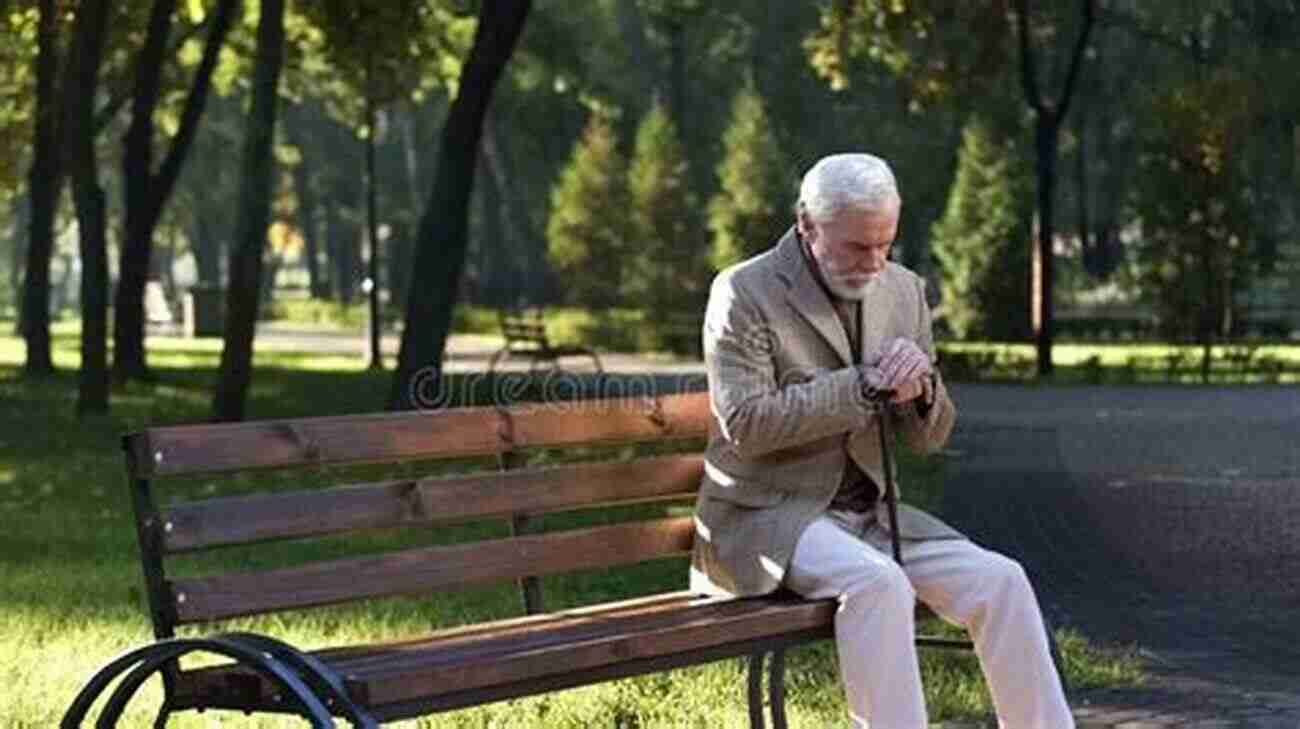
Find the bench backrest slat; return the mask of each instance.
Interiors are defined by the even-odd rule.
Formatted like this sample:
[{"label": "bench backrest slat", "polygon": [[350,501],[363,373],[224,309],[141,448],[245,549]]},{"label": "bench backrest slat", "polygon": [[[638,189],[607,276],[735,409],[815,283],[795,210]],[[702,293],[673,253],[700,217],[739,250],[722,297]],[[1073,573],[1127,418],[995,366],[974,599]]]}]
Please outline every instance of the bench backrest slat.
[{"label": "bench backrest slat", "polygon": [[691,454],[613,463],[587,463],[533,470],[477,474],[448,478],[431,478],[199,501],[175,506],[163,512],[163,550],[174,553],[276,539],[310,537],[358,530],[403,527],[522,513],[535,514],[574,508],[688,497],[696,491],[703,468],[702,455]]},{"label": "bench backrest slat", "polygon": [[171,587],[178,622],[190,623],[344,602],[359,599],[422,593],[443,588],[629,564],[655,558],[685,555],[690,549],[694,532],[692,517],[680,517],[448,546],[403,551],[380,555],[257,572],[172,580]]},{"label": "bench backrest slat", "polygon": [[154,428],[126,437],[131,474],[135,478],[196,475],[253,469],[371,463],[498,454],[518,448],[541,447],[699,437],[706,435],[710,420],[707,396],[696,393],[650,398],[642,397],[515,406],[511,408],[476,407],[402,413]]}]

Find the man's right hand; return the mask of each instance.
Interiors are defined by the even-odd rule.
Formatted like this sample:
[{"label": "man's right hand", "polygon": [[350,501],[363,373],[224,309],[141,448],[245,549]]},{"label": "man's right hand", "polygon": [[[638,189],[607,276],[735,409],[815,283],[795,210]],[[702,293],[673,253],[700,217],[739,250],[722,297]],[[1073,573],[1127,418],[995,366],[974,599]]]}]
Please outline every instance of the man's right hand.
[{"label": "man's right hand", "polygon": [[912,341],[904,338],[895,338],[885,343],[879,360],[875,365],[882,378],[881,389],[898,390],[917,381],[930,373],[932,369],[929,356]]}]

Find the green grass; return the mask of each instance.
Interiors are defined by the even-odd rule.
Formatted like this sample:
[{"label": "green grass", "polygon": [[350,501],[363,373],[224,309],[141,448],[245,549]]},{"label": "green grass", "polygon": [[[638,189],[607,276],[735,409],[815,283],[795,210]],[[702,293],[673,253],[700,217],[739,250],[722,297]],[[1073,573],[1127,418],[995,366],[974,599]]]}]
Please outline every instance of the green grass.
[{"label": "green grass", "polygon": [[[112,416],[75,419],[75,327],[60,324],[55,331],[55,358],[64,373],[44,381],[19,379],[23,345],[11,337],[0,337],[0,646],[0,727],[54,726],[82,682],[114,655],[151,640],[118,441],[122,432],[150,425],[203,421],[207,416],[219,342],[151,341],[151,362],[160,378],[155,385],[133,385],[114,393]],[[443,714],[401,726],[442,727],[745,727],[744,676],[738,661],[725,662]],[[428,629],[519,614],[519,597],[510,585],[497,585],[420,599],[402,599],[226,622],[211,629],[233,627],[267,633],[307,648],[423,634]],[[258,354],[249,418],[289,417],[374,411],[387,393],[388,375],[365,372],[359,357],[322,357],[280,352]],[[383,533],[186,558],[168,566],[179,574],[390,548],[501,535],[501,524],[479,523],[417,533]],[[685,567],[680,559],[545,580],[548,602],[561,607],[685,587]],[[793,727],[843,725],[844,709],[831,643],[822,642],[792,652],[788,682]],[[220,493],[488,466],[480,461],[448,464],[417,463],[216,480],[200,479],[160,484],[161,503]],[[973,657],[928,651],[921,660],[933,720],[987,716],[990,705]],[[1101,651],[1075,635],[1062,634],[1069,677],[1076,686],[1123,684],[1139,680],[1138,663],[1130,654]],[[299,721],[213,712],[177,715],[170,727],[253,726],[304,726]],[[936,503],[943,472],[935,462],[910,463],[908,493],[917,501]],[[665,508],[686,514],[690,506],[646,507],[548,518],[549,525],[603,522]],[[134,701],[124,727],[149,727],[161,692],[155,685]],[[536,457],[550,463],[572,455],[550,452]],[[614,449],[603,456],[627,456],[628,449]]]}]

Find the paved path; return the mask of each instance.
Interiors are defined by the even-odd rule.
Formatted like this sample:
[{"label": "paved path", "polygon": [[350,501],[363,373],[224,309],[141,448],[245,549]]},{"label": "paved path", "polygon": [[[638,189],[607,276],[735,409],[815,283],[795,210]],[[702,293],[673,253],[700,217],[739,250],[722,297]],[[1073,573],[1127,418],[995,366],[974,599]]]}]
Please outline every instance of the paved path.
[{"label": "paved path", "polygon": [[[1036,583],[1047,615],[1055,625],[1069,624],[1103,640],[1136,647],[1147,660],[1151,677],[1145,685],[1125,690],[1083,692],[1073,699],[1080,727],[1300,727],[1300,618],[1300,547],[1300,396],[1294,388],[1046,388],[958,386],[959,424],[946,455],[950,460],[945,510],[956,524],[983,544],[1020,558]],[[1278,516],[1268,533],[1260,534],[1258,524]]]}]

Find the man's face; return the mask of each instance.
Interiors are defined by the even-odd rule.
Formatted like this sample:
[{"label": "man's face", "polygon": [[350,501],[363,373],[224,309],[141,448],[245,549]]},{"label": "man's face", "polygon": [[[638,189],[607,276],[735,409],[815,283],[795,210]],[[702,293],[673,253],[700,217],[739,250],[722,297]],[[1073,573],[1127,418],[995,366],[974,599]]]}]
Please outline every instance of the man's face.
[{"label": "man's face", "polygon": [[801,211],[799,218],[800,230],[832,293],[841,298],[860,299],[866,295],[871,284],[886,266],[890,249],[897,235],[900,207],[898,200],[869,211],[851,209],[839,211],[825,222],[817,223]]}]

